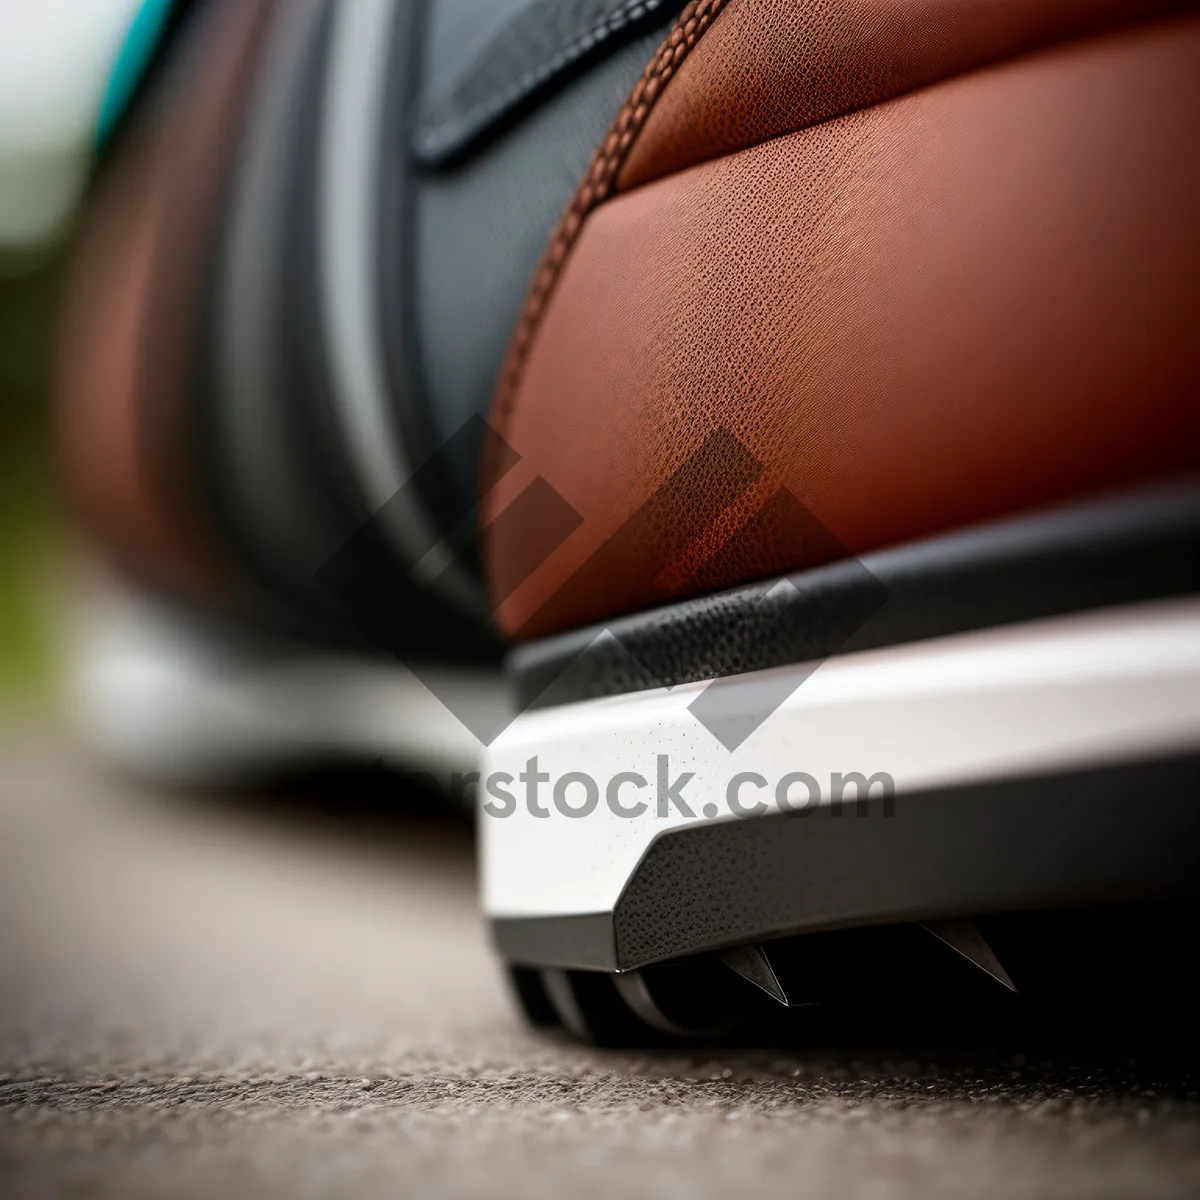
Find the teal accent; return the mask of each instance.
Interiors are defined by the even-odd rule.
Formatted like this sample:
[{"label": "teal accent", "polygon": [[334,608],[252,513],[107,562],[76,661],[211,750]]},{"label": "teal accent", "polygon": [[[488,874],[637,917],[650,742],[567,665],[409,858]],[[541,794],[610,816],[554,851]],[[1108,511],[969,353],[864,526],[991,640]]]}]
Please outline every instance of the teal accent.
[{"label": "teal accent", "polygon": [[97,130],[97,141],[100,146],[105,143],[123,114],[138,85],[163,32],[175,0],[144,0],[129,27],[113,68],[102,102]]}]

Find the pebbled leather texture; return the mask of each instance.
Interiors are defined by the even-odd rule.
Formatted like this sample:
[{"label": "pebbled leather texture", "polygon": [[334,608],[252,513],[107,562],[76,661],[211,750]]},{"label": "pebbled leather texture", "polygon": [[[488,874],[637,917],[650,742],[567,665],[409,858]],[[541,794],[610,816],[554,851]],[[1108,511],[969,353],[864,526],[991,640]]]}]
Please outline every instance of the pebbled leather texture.
[{"label": "pebbled leather texture", "polygon": [[[1188,16],[1067,43],[964,74],[611,196],[613,172],[587,178],[545,258],[494,409],[498,430],[523,461],[485,499],[485,528],[537,474],[584,518],[581,527],[526,580],[513,572],[529,559],[528,535],[506,522],[485,535],[485,553],[502,631],[521,640],[828,560],[837,553],[762,515],[781,488],[853,555],[1004,515],[1195,469],[1200,451],[1200,352],[1195,343],[1194,279],[1200,268],[1200,162],[1193,135],[1200,104],[1200,21]],[[715,429],[727,431],[762,469],[681,545],[679,531],[711,497],[725,466],[692,461]],[[659,489],[688,462],[692,475],[665,500]],[[683,54],[657,103],[683,78],[690,58]],[[710,27],[717,31],[746,0],[732,0]],[[598,553],[604,572],[584,568]],[[653,106],[636,127],[651,128]]]},{"label": "pebbled leather texture", "polygon": [[834,5],[820,0],[734,0],[691,53],[657,103],[627,157],[618,180],[623,191],[662,176],[895,97],[913,89],[1074,37],[1188,8],[1186,0],[887,0],[842,0]]}]

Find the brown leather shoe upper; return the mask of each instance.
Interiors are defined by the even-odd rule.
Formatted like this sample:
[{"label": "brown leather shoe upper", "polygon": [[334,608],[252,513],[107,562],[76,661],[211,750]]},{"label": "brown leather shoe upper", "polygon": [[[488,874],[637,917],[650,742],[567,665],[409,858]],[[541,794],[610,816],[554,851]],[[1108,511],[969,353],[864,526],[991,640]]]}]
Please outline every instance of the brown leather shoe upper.
[{"label": "brown leather shoe upper", "polygon": [[[1194,281],[1200,275],[1199,18],[1160,12],[1192,5],[917,1],[829,6],[778,0],[709,0],[690,6],[616,126],[550,248],[510,357],[493,421],[522,461],[485,496],[485,527],[539,474],[584,518],[577,531],[547,557],[531,549],[532,527],[500,520],[485,535],[485,552],[502,630],[529,638],[679,597],[1200,466],[1200,354]],[[781,488],[833,536],[814,539],[779,514]],[[520,564],[545,559],[527,579]]]}]

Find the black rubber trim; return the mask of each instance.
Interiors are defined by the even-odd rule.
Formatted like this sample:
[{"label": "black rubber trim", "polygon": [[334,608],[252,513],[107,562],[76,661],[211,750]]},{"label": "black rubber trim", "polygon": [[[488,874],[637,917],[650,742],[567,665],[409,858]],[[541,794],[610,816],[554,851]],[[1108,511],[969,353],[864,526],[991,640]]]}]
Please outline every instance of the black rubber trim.
[{"label": "black rubber trim", "polygon": [[590,63],[619,47],[665,15],[683,8],[683,0],[531,0],[491,38],[463,71],[427,101],[418,117],[410,139],[414,154],[424,166],[445,166],[476,146],[488,134],[503,127],[528,104],[552,88],[562,85]]},{"label": "black rubber trim", "polygon": [[1195,818],[1200,756],[1191,754],[897,795],[889,817],[878,800],[835,817],[828,807],[810,813],[702,823],[664,831],[648,847],[610,913],[493,919],[493,942],[510,963],[608,971],[623,970],[770,937],[945,917],[1178,899],[1200,891],[1200,825]]},{"label": "black rubber trim", "polygon": [[507,665],[521,710],[710,679],[862,650],[1073,612],[1200,591],[1200,483],[1192,481],[978,527],[635,614],[519,646],[508,654]]}]

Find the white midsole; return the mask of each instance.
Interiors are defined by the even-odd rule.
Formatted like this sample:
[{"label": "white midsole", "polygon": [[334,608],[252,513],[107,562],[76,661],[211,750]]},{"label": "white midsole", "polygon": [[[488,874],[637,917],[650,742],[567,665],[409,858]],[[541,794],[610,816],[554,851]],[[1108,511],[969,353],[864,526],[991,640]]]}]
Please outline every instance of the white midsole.
[{"label": "white midsole", "polygon": [[[804,682],[733,752],[697,721],[688,707],[709,684],[697,682],[523,713],[485,755],[484,784],[495,781],[515,799],[510,816],[481,814],[483,904],[491,918],[573,915],[609,911],[650,843],[662,831],[683,825],[740,818],[731,813],[726,788],[738,773],[754,772],[767,786],[746,782],[739,794],[744,805],[762,802],[766,813],[778,811],[774,787],[788,773],[805,772],[819,783],[823,803],[829,803],[835,773],[887,774],[897,794],[1179,752],[1200,746],[1200,600],[1189,598],[1072,615],[830,658],[816,669],[803,663],[724,680],[708,700],[732,714],[789,673]],[[584,773],[596,782],[601,801],[585,817],[569,818],[554,807],[554,785],[569,773]],[[694,815],[658,812],[656,776],[662,754],[668,758],[670,779],[693,773],[682,793]],[[622,805],[649,802],[640,817],[617,815],[606,803],[606,785],[619,772],[637,773],[647,781],[645,789],[627,781],[616,795]],[[547,816],[532,815],[521,774],[536,755],[538,772],[551,777],[538,785],[536,800]],[[587,786],[578,780],[561,791],[566,807],[583,804]],[[492,796],[494,810],[511,807]]]}]

